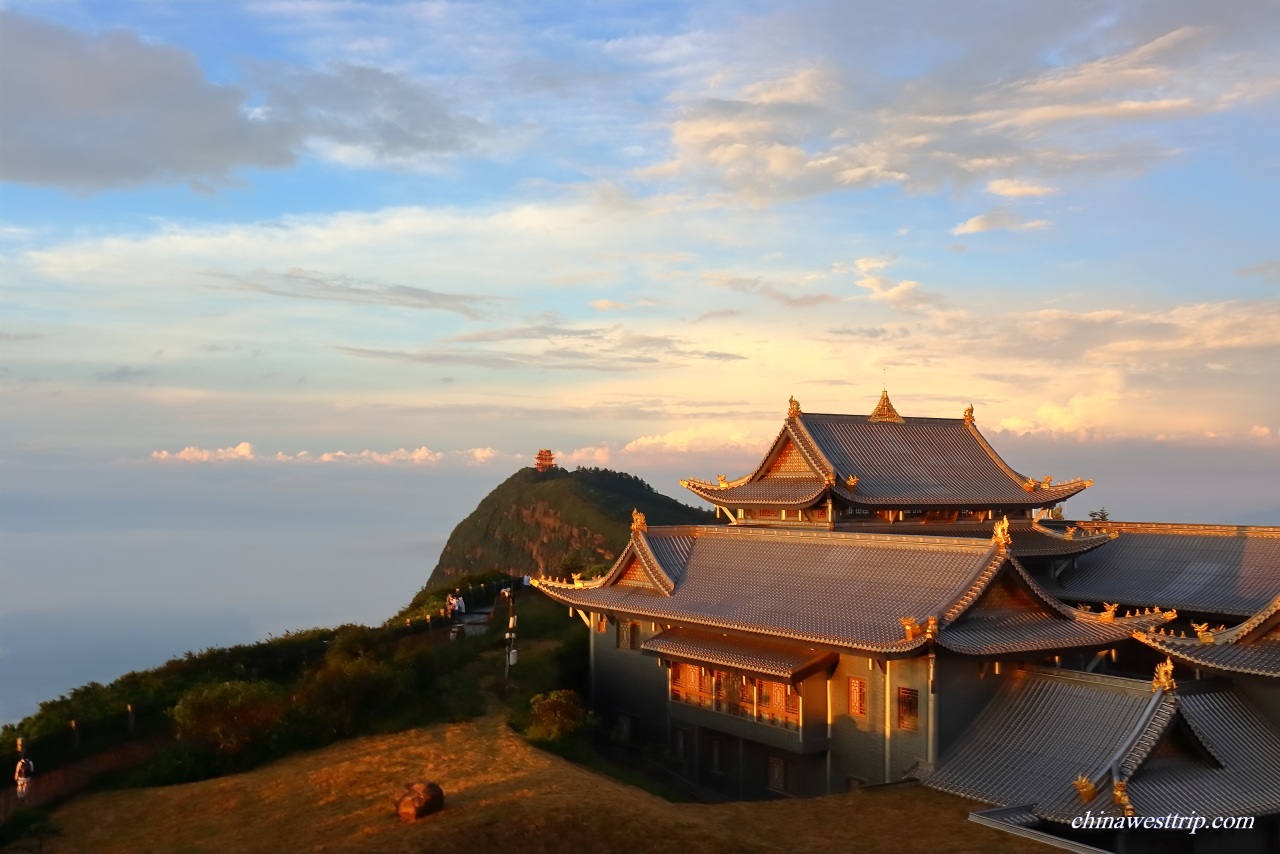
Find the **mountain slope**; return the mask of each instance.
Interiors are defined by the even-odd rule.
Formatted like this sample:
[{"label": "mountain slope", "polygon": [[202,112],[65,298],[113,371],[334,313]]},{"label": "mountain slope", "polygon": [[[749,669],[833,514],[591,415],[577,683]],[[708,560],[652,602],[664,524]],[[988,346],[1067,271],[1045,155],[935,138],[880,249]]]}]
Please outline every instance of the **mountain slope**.
[{"label": "mountain slope", "polygon": [[603,469],[579,469],[571,471],[556,467],[541,473],[532,468],[520,469],[491,492],[453,531],[428,582],[428,588],[446,584],[448,577],[497,571],[514,574],[563,573],[607,566],[616,558],[628,540],[632,508],[642,511],[651,525],[714,524],[715,513],[694,508],[659,493],[637,476]]}]

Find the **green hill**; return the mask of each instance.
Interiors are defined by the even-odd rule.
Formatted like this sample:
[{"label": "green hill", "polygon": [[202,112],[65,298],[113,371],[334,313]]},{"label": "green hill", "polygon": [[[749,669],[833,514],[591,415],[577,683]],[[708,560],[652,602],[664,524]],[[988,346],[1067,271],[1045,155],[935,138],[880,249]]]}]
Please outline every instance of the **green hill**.
[{"label": "green hill", "polygon": [[453,577],[497,571],[517,575],[540,573],[563,574],[601,569],[611,564],[628,541],[632,508],[642,511],[651,525],[715,524],[715,512],[690,507],[658,492],[637,476],[605,469],[581,468],[571,472],[555,466],[543,473],[531,468],[522,468],[497,487],[453,530],[428,581],[427,589],[446,586]]}]

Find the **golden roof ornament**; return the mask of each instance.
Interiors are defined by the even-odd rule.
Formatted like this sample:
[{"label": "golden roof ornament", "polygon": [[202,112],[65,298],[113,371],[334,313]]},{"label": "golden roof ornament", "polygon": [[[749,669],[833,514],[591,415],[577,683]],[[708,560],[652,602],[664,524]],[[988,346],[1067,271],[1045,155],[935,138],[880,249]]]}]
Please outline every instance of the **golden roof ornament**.
[{"label": "golden roof ornament", "polygon": [[799,402],[793,396],[789,396],[789,403],[787,415],[788,418],[795,418],[802,414]]},{"label": "golden roof ornament", "polygon": [[1012,540],[1009,530],[1009,521],[1007,515],[993,526],[992,537],[993,542],[997,545],[1007,547],[1012,544]]},{"label": "golden roof ornament", "polygon": [[1209,625],[1206,621],[1205,623],[1192,623],[1192,627],[1196,632],[1198,640],[1203,644],[1214,644],[1216,640],[1214,632],[1209,629]]},{"label": "golden roof ornament", "polygon": [[723,486],[727,485],[727,475],[723,474],[716,475],[719,486]]},{"label": "golden roof ornament", "polygon": [[1112,604],[1103,602],[1104,609],[1099,615],[1101,621],[1108,622],[1114,622],[1119,603]]},{"label": "golden roof ornament", "polygon": [[859,482],[859,478],[854,475],[849,475],[844,482],[845,488],[852,490],[856,488]]},{"label": "golden roof ornament", "polygon": [[1171,691],[1176,689],[1176,683],[1173,677],[1174,664],[1168,656],[1164,662],[1157,663],[1154,677],[1152,681],[1152,688],[1153,692],[1162,690],[1167,691]]},{"label": "golden roof ornament", "polygon": [[897,412],[890,401],[887,390],[883,390],[879,401],[872,413],[868,416],[867,421],[874,423],[905,423],[905,421]]},{"label": "golden roof ornament", "polygon": [[965,409],[963,415],[963,419],[966,424],[971,424],[975,422],[974,411],[974,406],[970,403]]},{"label": "golden roof ornament", "polygon": [[647,532],[647,524],[645,515],[637,509],[633,509],[632,518],[632,522],[630,530],[633,532]]},{"label": "golden roof ornament", "polygon": [[1087,803],[1093,800],[1097,794],[1097,790],[1093,781],[1081,773],[1073,782],[1073,784],[1082,802]]}]

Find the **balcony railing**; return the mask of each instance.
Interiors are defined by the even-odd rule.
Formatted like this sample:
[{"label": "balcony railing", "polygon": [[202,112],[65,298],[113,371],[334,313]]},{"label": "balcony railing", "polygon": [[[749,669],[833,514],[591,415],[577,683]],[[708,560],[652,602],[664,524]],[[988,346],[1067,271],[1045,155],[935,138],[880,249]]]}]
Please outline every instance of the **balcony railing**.
[{"label": "balcony railing", "polygon": [[800,725],[800,697],[798,692],[786,684],[722,673],[687,665],[673,668],[670,690],[671,700],[789,730],[798,730]]}]

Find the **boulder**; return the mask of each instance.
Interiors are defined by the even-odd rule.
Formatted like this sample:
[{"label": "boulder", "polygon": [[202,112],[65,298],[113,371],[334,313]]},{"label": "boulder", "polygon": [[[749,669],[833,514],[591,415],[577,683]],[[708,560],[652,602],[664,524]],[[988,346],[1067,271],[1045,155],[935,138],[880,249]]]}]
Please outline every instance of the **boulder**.
[{"label": "boulder", "polygon": [[442,809],[444,805],[444,794],[441,788],[434,782],[407,784],[397,800],[397,811],[402,821],[409,823],[436,812]]}]

